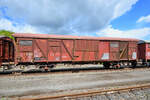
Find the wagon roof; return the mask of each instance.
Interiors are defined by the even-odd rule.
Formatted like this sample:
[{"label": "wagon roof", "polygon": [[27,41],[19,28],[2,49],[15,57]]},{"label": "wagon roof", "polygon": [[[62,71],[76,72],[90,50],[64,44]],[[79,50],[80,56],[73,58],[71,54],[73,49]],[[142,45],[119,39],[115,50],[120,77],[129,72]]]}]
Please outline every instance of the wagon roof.
[{"label": "wagon roof", "polygon": [[85,39],[100,40],[111,40],[126,41],[140,41],[138,39],[130,38],[121,38],[107,37],[97,37],[83,36],[78,36],[64,35],[60,35],[46,34],[38,34],[24,33],[16,33],[12,35],[15,37],[26,38],[24,37],[29,38],[54,38],[58,39],[56,38],[67,39]]},{"label": "wagon roof", "polygon": [[7,36],[1,35],[0,34],[0,38],[3,38]]},{"label": "wagon roof", "polygon": [[1,35],[0,34],[0,39],[9,39],[7,36]]},{"label": "wagon roof", "polygon": [[141,40],[137,43],[140,44],[142,44],[145,43],[143,44],[150,43],[150,40]]}]

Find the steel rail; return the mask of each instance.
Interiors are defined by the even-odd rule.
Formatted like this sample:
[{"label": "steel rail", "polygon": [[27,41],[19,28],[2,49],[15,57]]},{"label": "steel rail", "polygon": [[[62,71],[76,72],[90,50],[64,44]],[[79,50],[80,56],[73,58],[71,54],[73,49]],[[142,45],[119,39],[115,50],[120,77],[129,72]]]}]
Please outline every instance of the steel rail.
[{"label": "steel rail", "polygon": [[42,100],[49,99],[47,100],[52,99],[56,99],[68,97],[68,98],[79,97],[85,97],[86,96],[87,97],[88,96],[100,94],[104,93],[115,92],[125,91],[128,90],[129,91],[130,90],[139,89],[150,88],[150,84],[146,84],[146,85],[130,86],[131,87],[119,88],[112,89],[100,90],[96,90],[84,92],[76,93],[68,94],[64,94],[53,96],[49,96],[34,98],[30,98],[24,99],[26,98],[22,99],[18,99],[21,100]]}]

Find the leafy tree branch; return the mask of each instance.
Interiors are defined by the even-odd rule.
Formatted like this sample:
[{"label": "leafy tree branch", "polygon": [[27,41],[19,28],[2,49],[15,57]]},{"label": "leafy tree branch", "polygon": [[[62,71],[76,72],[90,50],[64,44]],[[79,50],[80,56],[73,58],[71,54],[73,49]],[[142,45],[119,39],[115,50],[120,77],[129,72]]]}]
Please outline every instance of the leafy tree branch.
[{"label": "leafy tree branch", "polygon": [[0,35],[8,37],[12,39],[13,41],[14,39],[15,38],[11,35],[15,33],[13,32],[4,30],[0,30]]}]

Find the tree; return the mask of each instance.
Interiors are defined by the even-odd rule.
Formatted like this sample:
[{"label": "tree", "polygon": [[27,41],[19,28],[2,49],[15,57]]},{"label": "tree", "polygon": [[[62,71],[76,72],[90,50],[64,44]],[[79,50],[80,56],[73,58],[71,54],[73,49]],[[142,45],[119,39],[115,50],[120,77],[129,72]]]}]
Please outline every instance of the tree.
[{"label": "tree", "polygon": [[13,32],[4,30],[0,30],[0,35],[8,37],[12,39],[13,41],[14,39],[15,38],[11,35],[15,33]]}]

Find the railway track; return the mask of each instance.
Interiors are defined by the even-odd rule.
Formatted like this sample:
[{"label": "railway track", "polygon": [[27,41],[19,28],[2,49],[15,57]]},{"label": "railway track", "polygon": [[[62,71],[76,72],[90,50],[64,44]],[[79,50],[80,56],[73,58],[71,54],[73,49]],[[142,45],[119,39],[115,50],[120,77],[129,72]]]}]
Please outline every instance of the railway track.
[{"label": "railway track", "polygon": [[[11,95],[8,96],[11,98],[16,98],[20,100],[28,100],[55,99],[62,99],[73,98],[73,99],[85,97],[85,98],[89,98],[94,96],[98,96],[104,94],[106,97],[108,92],[114,94],[121,91],[129,91],[133,89],[138,89],[149,88],[150,90],[149,75],[150,68],[137,68],[135,69],[122,69],[118,70],[112,69],[111,71],[109,70],[102,70],[102,74],[101,72],[95,73],[96,72],[89,73],[75,74],[77,73],[71,74],[67,74],[63,76],[63,74],[57,75],[44,75],[40,76],[41,74],[39,72],[39,76],[31,74],[33,76],[25,77],[23,76],[14,78],[12,77],[2,77],[2,79],[9,80],[3,83],[11,83],[15,82],[20,85],[23,85],[20,87],[22,88],[16,88],[18,93]],[[22,92],[22,94],[20,94],[20,89],[23,89],[24,86],[24,90],[27,86],[27,90]],[[106,80],[107,85],[105,84],[105,80],[104,82],[100,82],[106,79],[110,82],[109,84]],[[111,78],[113,78],[113,76],[115,81],[112,84],[111,82]],[[28,89],[28,85],[29,86],[33,87],[33,90]],[[141,75],[143,77],[139,77],[140,72],[142,72]],[[136,80],[137,77],[141,78],[139,79],[141,80]],[[75,79],[77,80],[77,84],[74,84],[76,82]],[[32,83],[39,83],[37,84],[30,84]],[[41,88],[37,89],[37,86]],[[119,78],[120,75],[124,75],[122,76]],[[123,78],[124,76],[125,80],[123,80]],[[118,76],[118,79],[115,77]],[[24,80],[25,80],[25,82],[21,81]],[[122,80],[121,81],[117,81],[117,80]],[[80,86],[81,86],[83,87],[81,89]],[[70,80],[70,84],[69,82],[68,80]],[[42,84],[39,82],[43,82]],[[84,86],[83,85],[86,85],[88,86]],[[45,89],[42,91],[40,90]],[[132,80],[129,79],[132,78]],[[100,79],[99,80],[99,81],[96,80]],[[42,85],[43,83],[44,85],[44,86]],[[81,85],[79,84],[84,84],[82,85]],[[96,79],[91,79],[94,78]],[[83,83],[88,83],[86,84]],[[72,83],[73,85],[71,86]],[[1,87],[3,86],[2,84]],[[7,84],[6,87],[7,89]],[[44,92],[47,91],[49,92]],[[93,83],[94,81],[94,85]],[[60,89],[59,87],[60,85]]]},{"label": "railway track", "polygon": [[149,70],[150,68],[150,67],[143,67],[139,66],[141,67],[131,68],[130,67],[124,68],[114,68],[106,69],[98,67],[91,67],[85,68],[87,67],[81,68],[66,68],[62,69],[64,68],[58,69],[53,69],[50,71],[44,72],[41,70],[37,70],[23,71],[19,70],[15,71],[2,71],[0,72],[0,76],[19,75],[34,75],[49,74],[58,74],[69,73],[73,73],[88,72],[114,72],[118,71],[116,72],[127,71],[142,70]]},{"label": "railway track", "polygon": [[129,91],[137,89],[143,89],[150,88],[150,84],[142,84],[144,85],[139,85],[126,87],[116,88],[110,89],[106,89],[100,90],[102,89],[96,90],[88,90],[83,92],[71,93],[65,94],[61,94],[53,96],[37,97],[39,98],[34,97],[36,98],[28,98],[18,99],[21,100],[43,100],[58,99],[65,99],[63,100],[67,99],[66,100],[79,98],[92,96],[104,94],[113,93],[127,91]]}]

